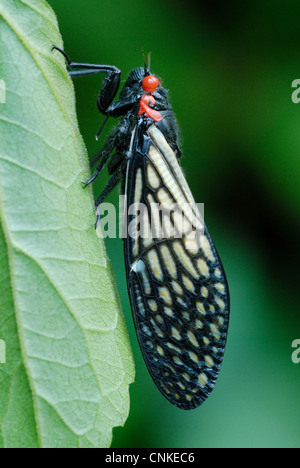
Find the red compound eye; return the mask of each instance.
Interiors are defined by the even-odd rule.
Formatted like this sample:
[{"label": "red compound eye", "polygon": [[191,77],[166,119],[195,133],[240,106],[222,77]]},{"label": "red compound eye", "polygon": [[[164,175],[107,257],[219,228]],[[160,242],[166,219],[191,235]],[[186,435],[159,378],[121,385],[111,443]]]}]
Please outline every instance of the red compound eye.
[{"label": "red compound eye", "polygon": [[157,88],[159,84],[159,80],[154,76],[150,75],[150,76],[145,77],[142,82],[142,86],[144,91],[148,93],[153,93]]}]

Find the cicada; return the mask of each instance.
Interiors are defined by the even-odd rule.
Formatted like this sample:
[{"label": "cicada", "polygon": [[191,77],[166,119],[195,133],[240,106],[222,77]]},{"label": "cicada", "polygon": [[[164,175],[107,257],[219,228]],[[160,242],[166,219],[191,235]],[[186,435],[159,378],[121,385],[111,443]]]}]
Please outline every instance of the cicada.
[{"label": "cicada", "polygon": [[71,76],[80,76],[105,72],[105,79],[97,100],[98,110],[106,116],[98,135],[109,117],[120,118],[116,127],[108,137],[102,149],[93,161],[99,163],[92,177],[84,185],[89,186],[97,177],[107,163],[111,178],[95,204],[98,211],[96,226],[100,220],[99,208],[111,190],[121,181],[125,204],[123,225],[130,228],[124,238],[124,253],[128,290],[135,327],[141,351],[150,374],[161,393],[173,404],[182,409],[193,409],[202,404],[213,390],[222,363],[227,336],[229,320],[229,290],[223,266],[199,209],[192,195],[180,165],[181,153],[179,145],[177,125],[167,92],[158,77],[152,73],[147,65],[132,70],[119,94],[119,98],[115,100],[120,84],[121,71],[115,66],[72,62],[64,51],[54,46],[66,58]]}]

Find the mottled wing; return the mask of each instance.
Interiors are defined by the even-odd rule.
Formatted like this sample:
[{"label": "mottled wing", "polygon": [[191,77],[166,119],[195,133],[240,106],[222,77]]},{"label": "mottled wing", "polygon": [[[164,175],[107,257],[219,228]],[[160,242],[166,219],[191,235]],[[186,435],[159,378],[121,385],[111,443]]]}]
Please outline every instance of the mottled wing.
[{"label": "mottled wing", "polygon": [[[203,403],[214,387],[222,362],[226,341],[229,318],[229,295],[225,274],[217,252],[207,231],[175,155],[162,133],[156,126],[152,125],[144,134],[138,129],[135,139],[134,155],[130,162],[127,180],[127,194],[129,235],[125,240],[125,257],[128,287],[136,330],[140,346],[149,371],[157,387],[170,402],[183,409],[192,409]],[[185,225],[180,232],[184,236],[178,237],[176,227],[184,217]],[[192,237],[186,226],[192,226],[196,236]],[[162,207],[162,214],[158,217],[156,211],[158,204]],[[173,204],[180,208],[170,215]],[[138,205],[131,204],[143,204],[147,209],[137,209]]]}]

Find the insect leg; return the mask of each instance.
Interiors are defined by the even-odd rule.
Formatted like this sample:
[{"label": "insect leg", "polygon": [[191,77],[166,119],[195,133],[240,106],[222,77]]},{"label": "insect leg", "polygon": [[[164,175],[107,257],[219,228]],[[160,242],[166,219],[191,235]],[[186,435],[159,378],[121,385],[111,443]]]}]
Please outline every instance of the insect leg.
[{"label": "insect leg", "polygon": [[124,158],[124,154],[122,153],[116,152],[111,160],[108,165],[108,168],[109,174],[113,174],[116,170],[120,163],[123,159]]},{"label": "insect leg", "polygon": [[98,226],[100,221],[101,217],[98,211],[98,208],[108,195],[118,183],[120,179],[121,174],[128,161],[125,159],[123,163],[119,166],[109,181],[107,185],[101,194],[97,199],[95,203],[95,205],[97,212],[97,217],[95,225],[95,229]]},{"label": "insect leg", "polygon": [[86,182],[84,183],[84,187],[85,187],[91,184],[97,177],[101,171],[104,167],[112,152],[114,148],[116,139],[117,137],[117,133],[114,133],[108,137],[107,142],[105,146],[93,159],[90,163],[90,167],[92,167],[96,162],[100,160],[100,164],[97,167],[91,178]]},{"label": "insect leg", "polygon": [[[112,65],[94,64],[86,63],[72,62],[66,52],[56,46],[52,46],[52,50],[56,50],[60,52],[65,58],[69,67],[72,69],[69,73],[72,76],[81,76],[91,74],[95,74],[105,72],[105,73],[109,72],[113,72],[119,76],[122,72],[116,67]],[[72,70],[80,67],[81,70]]]},{"label": "insect leg", "polygon": [[113,147],[110,149],[103,149],[97,156],[97,158],[101,159],[101,161],[99,165],[97,167],[92,176],[88,181],[84,183],[84,187],[86,187],[92,183],[98,176],[101,171],[104,167],[110,155],[113,148]]},{"label": "insect leg", "polygon": [[112,176],[109,181],[107,185],[100,196],[98,198],[95,203],[96,207],[98,207],[104,200],[111,191],[118,183],[122,172],[127,163],[127,162],[126,158],[123,163],[118,167],[116,171]]},{"label": "insect leg", "polygon": [[105,153],[105,149],[101,149],[103,150],[99,151],[97,155],[91,160],[89,164],[91,169],[99,160],[100,160],[104,157],[106,152]]},{"label": "insect leg", "polygon": [[117,67],[110,65],[94,64],[86,63],[72,62],[67,54],[63,50],[56,46],[52,46],[52,50],[56,50],[64,56],[71,71],[68,72],[70,76],[84,76],[94,74],[102,73],[106,73],[105,83],[99,94],[98,98],[97,103],[99,109],[102,113],[107,115],[109,113],[108,110],[116,94],[120,84],[121,71]]}]

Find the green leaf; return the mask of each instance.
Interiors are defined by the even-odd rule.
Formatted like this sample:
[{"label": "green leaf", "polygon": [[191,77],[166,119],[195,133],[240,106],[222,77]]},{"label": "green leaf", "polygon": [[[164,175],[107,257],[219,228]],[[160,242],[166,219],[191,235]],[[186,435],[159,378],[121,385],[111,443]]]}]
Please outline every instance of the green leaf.
[{"label": "green leaf", "polygon": [[0,447],[102,447],[110,445],[113,427],[124,424],[129,410],[128,386],[133,381],[134,370],[129,341],[111,271],[111,267],[102,243],[92,226],[95,219],[92,194],[89,189],[83,190],[81,184],[89,175],[85,150],[77,125],[73,86],[67,74],[63,57],[51,49],[53,44],[63,47],[54,13],[46,2],[41,0],[0,0],[0,74],[2,98],[5,103],[0,103],[0,336],[6,345],[6,364],[0,364]]}]

